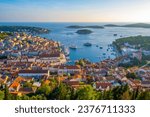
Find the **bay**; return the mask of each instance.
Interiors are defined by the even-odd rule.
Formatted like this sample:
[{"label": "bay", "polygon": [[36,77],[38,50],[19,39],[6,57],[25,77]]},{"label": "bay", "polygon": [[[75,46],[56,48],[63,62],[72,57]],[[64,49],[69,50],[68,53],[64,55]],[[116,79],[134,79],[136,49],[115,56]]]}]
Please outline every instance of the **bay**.
[{"label": "bay", "polygon": [[[51,33],[47,34],[40,35],[40,36],[55,40],[56,41],[58,41],[66,47],[68,48],[73,45],[78,47],[77,48],[76,50],[70,49],[70,60],[73,62],[79,59],[85,58],[93,62],[98,62],[104,60],[108,58],[114,59],[116,57],[115,52],[111,51],[113,50],[111,49],[108,50],[109,47],[107,46],[117,39],[122,37],[137,36],[137,35],[150,36],[150,29],[148,28],[138,28],[118,27],[106,27],[103,29],[88,29],[93,31],[93,33],[92,34],[84,35],[80,35],[76,33],[75,32],[79,29],[74,29],[66,28],[67,26],[74,25],[88,26],[97,25],[102,26],[106,24],[128,24],[126,23],[51,23],[34,23],[30,22],[26,23],[19,22],[9,23],[2,23],[1,21],[0,25],[11,26],[34,26],[39,27],[46,28],[51,30]],[[91,43],[93,45],[90,47],[83,46],[84,43],[88,43],[87,42]],[[114,36],[114,34],[117,34],[117,36]]]}]

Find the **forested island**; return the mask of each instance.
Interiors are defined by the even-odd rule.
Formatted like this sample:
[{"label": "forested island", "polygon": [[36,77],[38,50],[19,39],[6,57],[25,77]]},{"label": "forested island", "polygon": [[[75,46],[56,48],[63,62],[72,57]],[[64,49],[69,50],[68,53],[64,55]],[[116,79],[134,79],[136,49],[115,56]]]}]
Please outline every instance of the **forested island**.
[{"label": "forested island", "polygon": [[119,25],[111,24],[107,24],[103,26],[107,27],[119,27]]},{"label": "forested island", "polygon": [[0,31],[3,32],[1,31],[6,32],[23,32],[35,34],[43,34],[48,33],[51,31],[48,29],[37,27],[23,26],[0,26]]},{"label": "forested island", "polygon": [[137,23],[133,24],[124,25],[121,27],[127,27],[140,28],[150,28],[150,24],[144,23]]},{"label": "forested island", "polygon": [[77,25],[73,25],[71,26],[66,27],[69,28],[77,29],[84,28],[88,28],[99,29],[103,29],[105,27],[96,25],[94,26],[81,26]]},{"label": "forested island", "polygon": [[65,28],[78,29],[86,28],[99,29],[104,29],[106,27],[126,27],[139,28],[150,28],[150,24],[144,23],[135,23],[133,24],[120,25],[112,24],[107,24],[103,26],[96,25],[90,26],[86,26],[74,25],[68,26]]},{"label": "forested island", "polygon": [[130,24],[122,25],[108,24],[104,25],[104,27],[125,27],[138,28],[150,28],[150,24],[144,23],[136,23],[134,24]]},{"label": "forested island", "polygon": [[84,30],[79,30],[75,33],[80,34],[91,34],[92,32],[93,31],[86,29],[82,29]]}]

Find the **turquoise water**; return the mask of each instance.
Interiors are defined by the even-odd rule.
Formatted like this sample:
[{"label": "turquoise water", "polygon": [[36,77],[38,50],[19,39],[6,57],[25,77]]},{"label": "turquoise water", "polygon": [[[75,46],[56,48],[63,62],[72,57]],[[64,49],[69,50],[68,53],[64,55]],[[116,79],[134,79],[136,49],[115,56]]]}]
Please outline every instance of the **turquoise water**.
[{"label": "turquoise water", "polygon": [[[150,36],[150,29],[138,28],[134,28],[116,27],[106,27],[103,29],[89,29],[93,31],[93,33],[88,35],[81,35],[74,33],[78,30],[76,29],[70,29],[66,28],[66,26],[75,25],[98,25],[111,24],[109,23],[0,23],[0,25],[12,25],[31,26],[36,26],[50,29],[51,31],[51,33],[42,35],[41,36],[49,38],[60,42],[66,46],[67,47],[68,47],[72,45],[78,46],[76,50],[71,50],[70,48],[70,60],[73,61],[77,60],[78,59],[85,58],[93,62],[98,62],[107,58],[115,58],[115,53],[110,50],[107,51],[108,47],[108,45],[112,43],[115,40],[119,38],[120,38],[120,36],[124,37],[141,35],[148,36]],[[93,44],[91,47],[87,47],[83,46],[84,43],[88,42],[89,42]],[[114,36],[114,34],[119,34],[116,36]],[[103,49],[98,48],[100,47],[103,47]],[[103,54],[106,53],[106,55]]]}]

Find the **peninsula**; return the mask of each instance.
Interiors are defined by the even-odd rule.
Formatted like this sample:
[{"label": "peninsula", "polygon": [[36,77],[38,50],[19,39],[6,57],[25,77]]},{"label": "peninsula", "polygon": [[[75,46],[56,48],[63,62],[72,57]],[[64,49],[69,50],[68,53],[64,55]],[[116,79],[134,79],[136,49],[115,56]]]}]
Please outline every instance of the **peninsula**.
[{"label": "peninsula", "polygon": [[23,26],[0,26],[0,31],[3,32],[1,31],[6,32],[22,32],[36,34],[41,34],[48,33],[51,31],[48,29],[37,27]]},{"label": "peninsula", "polygon": [[150,36],[144,36],[138,35],[140,36],[134,36],[123,38],[118,39],[115,41],[113,43],[121,48],[125,47],[126,46],[131,47],[135,49],[140,49],[140,48],[144,50],[149,51],[150,49]]},{"label": "peninsula", "polygon": [[145,66],[143,65],[150,63],[147,61],[150,61],[150,36],[130,36],[132,37],[121,38],[114,41],[113,44],[116,48],[121,56],[127,56],[122,60],[121,65],[122,67],[122,65],[127,67],[136,66],[134,65],[139,66]]}]

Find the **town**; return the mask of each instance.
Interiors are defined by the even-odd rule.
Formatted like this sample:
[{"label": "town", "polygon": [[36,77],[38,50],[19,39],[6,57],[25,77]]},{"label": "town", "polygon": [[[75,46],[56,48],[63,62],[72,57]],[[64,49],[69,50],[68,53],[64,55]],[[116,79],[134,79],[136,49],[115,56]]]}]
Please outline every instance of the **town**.
[{"label": "town", "polygon": [[[7,89],[9,94],[21,97],[25,95],[36,94],[36,93],[41,94],[43,87],[46,86],[50,87],[52,93],[52,89],[55,94],[55,88],[60,86],[63,84],[67,85],[70,88],[74,90],[82,89],[83,87],[90,86],[94,91],[101,92],[109,91],[117,87],[128,86],[130,91],[138,91],[136,90],[145,91],[149,91],[150,87],[150,65],[146,64],[142,66],[136,66],[126,67],[120,66],[120,63],[125,63],[129,61],[129,57],[125,55],[118,57],[115,60],[109,59],[97,63],[93,63],[83,59],[76,61],[74,65],[67,65],[67,58],[62,48],[60,43],[55,41],[37,36],[33,36],[25,33],[19,33],[15,32],[1,38],[0,39],[0,86],[2,91]],[[140,52],[134,52],[130,58],[136,58],[140,61],[142,56]],[[48,95],[49,92],[45,92],[42,93]],[[1,36],[3,33],[1,31]],[[63,99],[62,97],[58,99]]]}]

